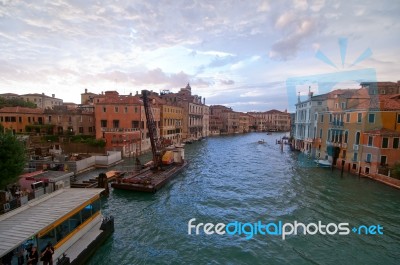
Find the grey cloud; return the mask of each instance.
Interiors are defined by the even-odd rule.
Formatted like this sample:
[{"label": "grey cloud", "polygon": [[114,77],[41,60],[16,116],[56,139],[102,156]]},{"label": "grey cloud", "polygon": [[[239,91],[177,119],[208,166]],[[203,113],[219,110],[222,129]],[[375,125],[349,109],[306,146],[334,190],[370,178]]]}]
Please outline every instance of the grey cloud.
[{"label": "grey cloud", "polygon": [[220,80],[220,83],[223,85],[233,85],[236,83],[232,80]]}]

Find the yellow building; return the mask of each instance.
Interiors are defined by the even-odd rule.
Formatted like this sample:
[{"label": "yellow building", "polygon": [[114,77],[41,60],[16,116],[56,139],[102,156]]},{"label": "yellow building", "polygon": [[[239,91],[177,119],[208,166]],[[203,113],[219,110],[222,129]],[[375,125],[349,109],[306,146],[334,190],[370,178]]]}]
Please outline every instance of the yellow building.
[{"label": "yellow building", "polygon": [[164,104],[161,107],[161,125],[160,129],[162,138],[167,140],[171,140],[172,142],[177,143],[181,141],[182,137],[182,132],[183,112],[183,108],[175,106]]}]

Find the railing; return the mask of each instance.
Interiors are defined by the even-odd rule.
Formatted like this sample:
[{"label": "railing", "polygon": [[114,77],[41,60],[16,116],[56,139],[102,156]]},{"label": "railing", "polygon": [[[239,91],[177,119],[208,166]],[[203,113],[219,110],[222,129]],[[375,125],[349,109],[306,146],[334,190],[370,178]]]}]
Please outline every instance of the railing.
[{"label": "railing", "polygon": [[331,125],[339,127],[343,127],[344,126],[344,122],[342,121],[336,120],[332,120],[334,121],[330,122]]},{"label": "railing", "polygon": [[101,128],[101,131],[104,132],[137,132],[141,130],[138,128],[103,128],[105,127]]}]

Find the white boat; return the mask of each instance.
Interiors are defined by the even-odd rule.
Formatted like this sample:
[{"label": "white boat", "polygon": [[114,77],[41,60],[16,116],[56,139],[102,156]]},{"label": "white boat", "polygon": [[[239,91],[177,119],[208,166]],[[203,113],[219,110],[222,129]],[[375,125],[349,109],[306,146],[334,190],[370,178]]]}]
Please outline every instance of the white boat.
[{"label": "white boat", "polygon": [[314,160],[316,163],[318,167],[324,167],[328,168],[326,167],[331,167],[331,162],[330,162],[327,160]]},{"label": "white boat", "polygon": [[257,142],[260,144],[261,144],[265,143],[264,139],[262,139]]},{"label": "white boat", "polygon": [[[54,246],[55,251],[53,255],[53,260],[68,258],[72,262],[67,264],[84,263],[90,255],[114,230],[114,218],[104,218],[100,211],[101,207],[100,195],[105,189],[91,188],[92,189],[69,188],[65,188],[33,200],[15,210],[11,211],[0,216],[0,258],[10,254],[17,248],[26,248],[26,246],[36,246],[40,255],[45,250],[46,246],[49,242]],[[16,260],[13,260],[12,264],[17,264]]]}]

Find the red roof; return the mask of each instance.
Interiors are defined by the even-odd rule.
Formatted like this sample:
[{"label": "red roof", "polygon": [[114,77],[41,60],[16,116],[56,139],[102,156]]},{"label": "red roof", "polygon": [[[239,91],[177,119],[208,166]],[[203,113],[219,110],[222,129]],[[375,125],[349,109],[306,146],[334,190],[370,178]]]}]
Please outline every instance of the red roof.
[{"label": "red roof", "polygon": [[0,113],[18,113],[35,114],[43,114],[43,109],[36,108],[32,108],[22,107],[16,106],[18,107],[5,107],[0,109]]},{"label": "red roof", "polygon": [[366,134],[376,135],[389,136],[400,136],[400,132],[398,131],[393,130],[385,128],[378,128],[364,132]]}]

